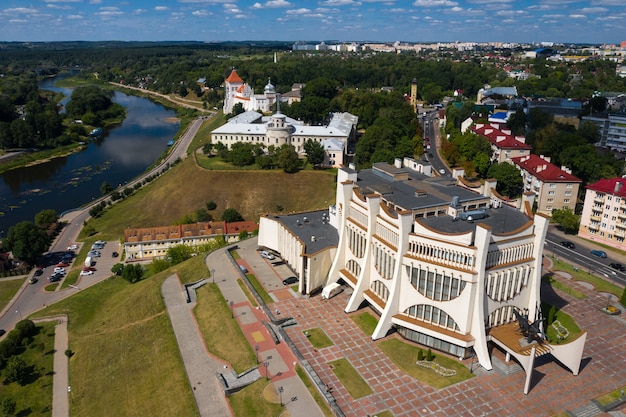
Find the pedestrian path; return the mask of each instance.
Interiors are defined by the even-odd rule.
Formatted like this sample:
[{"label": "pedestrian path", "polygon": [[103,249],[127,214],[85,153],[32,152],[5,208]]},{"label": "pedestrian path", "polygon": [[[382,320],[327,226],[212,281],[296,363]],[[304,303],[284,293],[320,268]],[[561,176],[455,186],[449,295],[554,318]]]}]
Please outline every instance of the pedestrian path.
[{"label": "pedestrian path", "polygon": [[201,417],[220,417],[231,416],[232,412],[225,397],[220,383],[217,378],[218,373],[223,372],[225,364],[208,352],[193,313],[194,303],[187,303],[183,288],[177,275],[172,275],[163,282],[162,293],[172,325],[193,394]]}]

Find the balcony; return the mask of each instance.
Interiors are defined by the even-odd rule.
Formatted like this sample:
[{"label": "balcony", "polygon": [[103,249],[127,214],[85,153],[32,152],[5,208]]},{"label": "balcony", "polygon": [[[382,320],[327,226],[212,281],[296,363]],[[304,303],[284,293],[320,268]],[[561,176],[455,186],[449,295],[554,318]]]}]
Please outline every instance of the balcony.
[{"label": "balcony", "polygon": [[604,195],[596,195],[594,198],[594,202],[602,204],[604,203]]},{"label": "balcony", "polygon": [[600,224],[598,223],[593,223],[589,225],[589,229],[594,230],[599,230],[600,226]]},{"label": "balcony", "polygon": [[626,212],[622,211],[621,210],[618,214],[618,217],[621,219],[625,219],[626,221]]},{"label": "balcony", "polygon": [[616,228],[626,230],[626,223],[620,222],[618,223],[616,223],[615,226]]},{"label": "balcony", "polygon": [[601,219],[600,215],[596,215],[592,214],[590,217],[591,220],[594,221],[599,222]]}]

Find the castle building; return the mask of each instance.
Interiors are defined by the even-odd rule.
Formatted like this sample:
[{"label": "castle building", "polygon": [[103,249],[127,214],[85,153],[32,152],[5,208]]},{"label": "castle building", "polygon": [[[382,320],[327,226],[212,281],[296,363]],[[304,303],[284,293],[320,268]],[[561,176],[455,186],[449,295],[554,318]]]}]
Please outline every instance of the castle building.
[{"label": "castle building", "polygon": [[269,80],[264,89],[263,94],[255,94],[251,86],[244,82],[234,68],[226,79],[224,85],[224,101],[223,110],[224,114],[228,114],[232,112],[233,108],[236,104],[241,103],[245,111],[260,111],[266,113],[271,111],[273,106],[276,101],[277,95],[274,87]]},{"label": "castle building", "polygon": [[221,143],[230,149],[233,143],[243,142],[262,145],[266,148],[270,146],[279,147],[285,144],[293,146],[298,154],[305,155],[304,144],[309,140],[321,143],[327,153],[323,165],[334,167],[342,165],[344,161],[348,142],[355,139],[358,117],[348,113],[334,113],[328,125],[322,126],[309,126],[278,112],[270,116],[266,116],[254,111],[248,111],[232,118],[226,123],[211,132],[211,140],[213,144]]}]

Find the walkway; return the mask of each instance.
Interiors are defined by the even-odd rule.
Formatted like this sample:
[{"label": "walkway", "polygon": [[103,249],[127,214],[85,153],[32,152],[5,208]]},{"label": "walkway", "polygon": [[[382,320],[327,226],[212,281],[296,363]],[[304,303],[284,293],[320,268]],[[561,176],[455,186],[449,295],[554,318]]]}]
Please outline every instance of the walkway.
[{"label": "walkway", "polygon": [[182,358],[196,402],[200,417],[223,417],[232,415],[229,405],[224,396],[222,388],[217,378],[217,374],[224,371],[224,363],[211,355],[207,350],[193,313],[194,303],[187,303],[178,275],[172,275],[163,282],[162,293],[177,341]]}]

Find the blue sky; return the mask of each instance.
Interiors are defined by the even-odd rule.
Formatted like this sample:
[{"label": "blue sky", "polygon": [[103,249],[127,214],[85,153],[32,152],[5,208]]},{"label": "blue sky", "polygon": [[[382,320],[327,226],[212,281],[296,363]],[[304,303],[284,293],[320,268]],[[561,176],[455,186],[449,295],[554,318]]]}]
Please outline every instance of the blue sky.
[{"label": "blue sky", "polygon": [[123,1],[101,0],[3,0],[0,4],[0,41],[131,40],[148,41],[174,40],[220,41],[237,40],[269,40],[406,41],[411,42],[448,41],[468,41],[609,43],[616,44],[626,39],[626,0],[359,0],[268,0],[264,1],[198,0],[133,0]]}]

